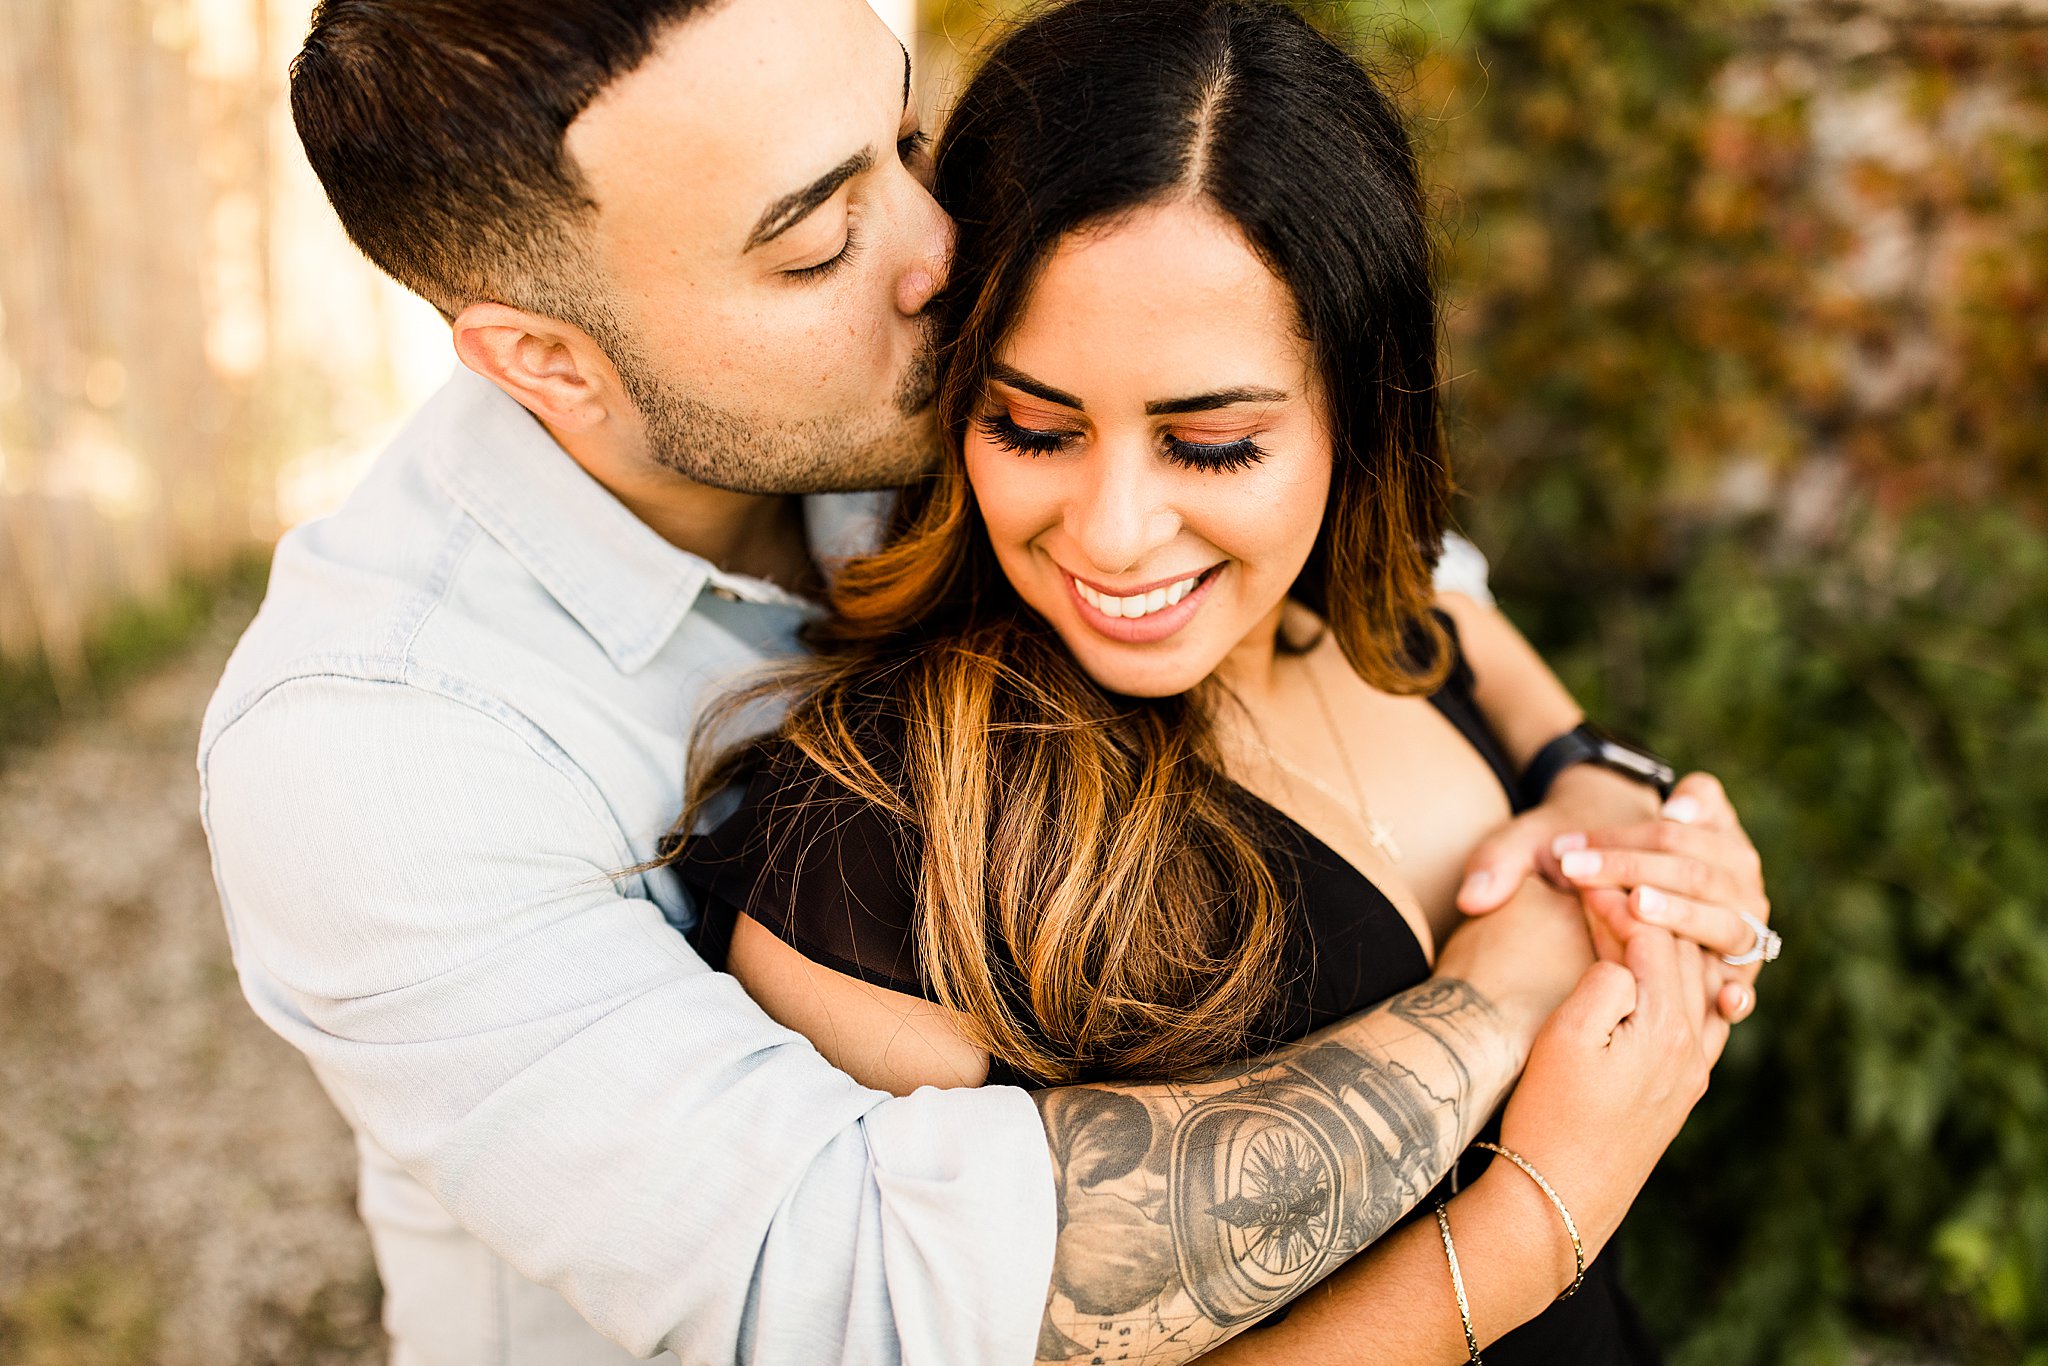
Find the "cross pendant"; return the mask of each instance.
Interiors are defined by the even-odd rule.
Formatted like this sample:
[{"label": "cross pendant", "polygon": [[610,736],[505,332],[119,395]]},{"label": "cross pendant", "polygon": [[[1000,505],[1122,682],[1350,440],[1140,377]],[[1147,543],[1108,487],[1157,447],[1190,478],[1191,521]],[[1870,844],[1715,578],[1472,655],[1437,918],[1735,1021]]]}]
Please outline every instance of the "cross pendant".
[{"label": "cross pendant", "polygon": [[1371,844],[1377,849],[1391,862],[1400,862],[1402,853],[1389,827],[1376,817],[1369,817],[1367,821],[1367,830]]}]

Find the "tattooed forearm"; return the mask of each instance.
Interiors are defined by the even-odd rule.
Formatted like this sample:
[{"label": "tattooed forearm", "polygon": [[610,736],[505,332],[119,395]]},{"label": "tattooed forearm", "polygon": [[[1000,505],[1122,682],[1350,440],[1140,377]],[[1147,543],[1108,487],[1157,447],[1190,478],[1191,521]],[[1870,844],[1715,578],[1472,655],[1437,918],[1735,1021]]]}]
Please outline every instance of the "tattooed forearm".
[{"label": "tattooed forearm", "polygon": [[1037,1093],[1058,1182],[1060,1226],[1053,1277],[1038,1349],[1039,1360],[1174,1363],[1194,1357],[1286,1303],[1386,1232],[1438,1182],[1509,1088],[1523,1056],[1487,999],[1463,981],[1437,979],[1234,1072],[1180,1084],[1075,1086]]}]

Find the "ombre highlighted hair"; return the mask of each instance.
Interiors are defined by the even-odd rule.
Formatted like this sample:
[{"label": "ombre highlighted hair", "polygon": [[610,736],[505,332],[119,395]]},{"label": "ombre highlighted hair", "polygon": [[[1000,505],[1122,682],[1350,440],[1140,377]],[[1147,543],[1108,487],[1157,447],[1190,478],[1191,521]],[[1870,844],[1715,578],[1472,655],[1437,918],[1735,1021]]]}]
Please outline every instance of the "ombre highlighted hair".
[{"label": "ombre highlighted hair", "polygon": [[940,141],[934,192],[959,225],[951,282],[932,303],[940,331],[940,412],[947,445],[940,468],[903,494],[885,548],[844,568],[808,641],[815,652],[706,718],[680,835],[693,827],[705,801],[752,766],[754,748],[718,749],[726,721],[768,691],[789,698],[781,735],[852,792],[910,822],[922,841],[915,946],[925,984],[993,1055],[1051,1084],[1093,1076],[1172,1076],[1242,1055],[1268,1019],[1293,918],[1265,857],[1275,837],[1260,809],[1226,774],[1215,736],[1216,684],[1176,697],[1138,699],[1106,693],[1011,588],[993,553],[963,467],[963,437],[983,404],[993,358],[1026,305],[1039,271],[1065,237],[1162,201],[1204,199],[1226,215],[1290,292],[1318,370],[1334,447],[1333,485],[1318,541],[1291,594],[1321,615],[1358,674],[1380,689],[1413,695],[1440,684],[1450,653],[1428,606],[1452,488],[1439,436],[1437,323],[1426,218],[1412,151],[1399,115],[1362,65],[1285,6],[1260,0],[1071,0],[1040,12],[997,44],[970,82]]}]

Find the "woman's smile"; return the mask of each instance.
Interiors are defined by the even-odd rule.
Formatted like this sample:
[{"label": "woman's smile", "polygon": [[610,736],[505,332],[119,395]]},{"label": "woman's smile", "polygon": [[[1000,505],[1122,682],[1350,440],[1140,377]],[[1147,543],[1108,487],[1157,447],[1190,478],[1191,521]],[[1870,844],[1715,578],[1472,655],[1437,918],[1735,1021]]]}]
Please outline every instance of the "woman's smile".
[{"label": "woman's smile", "polygon": [[1110,640],[1131,644],[1157,643],[1175,635],[1194,618],[1227,565],[1227,561],[1190,574],[1133,587],[1119,589],[1095,583],[1061,567],[1072,588],[1081,622]]}]

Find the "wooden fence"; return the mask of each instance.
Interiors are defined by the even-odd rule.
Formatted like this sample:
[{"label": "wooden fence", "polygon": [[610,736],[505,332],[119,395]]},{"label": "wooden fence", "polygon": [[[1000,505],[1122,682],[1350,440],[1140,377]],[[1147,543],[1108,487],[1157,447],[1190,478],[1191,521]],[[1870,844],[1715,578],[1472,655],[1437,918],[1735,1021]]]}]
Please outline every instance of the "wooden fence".
[{"label": "wooden fence", "polygon": [[373,427],[447,363],[432,315],[384,283],[343,241],[293,142],[284,105],[285,66],[303,33],[311,0],[9,0],[0,12],[0,664],[45,659],[62,692],[86,686],[87,640],[110,606],[155,598],[180,574],[206,574],[278,530],[276,473],[288,461]]}]

